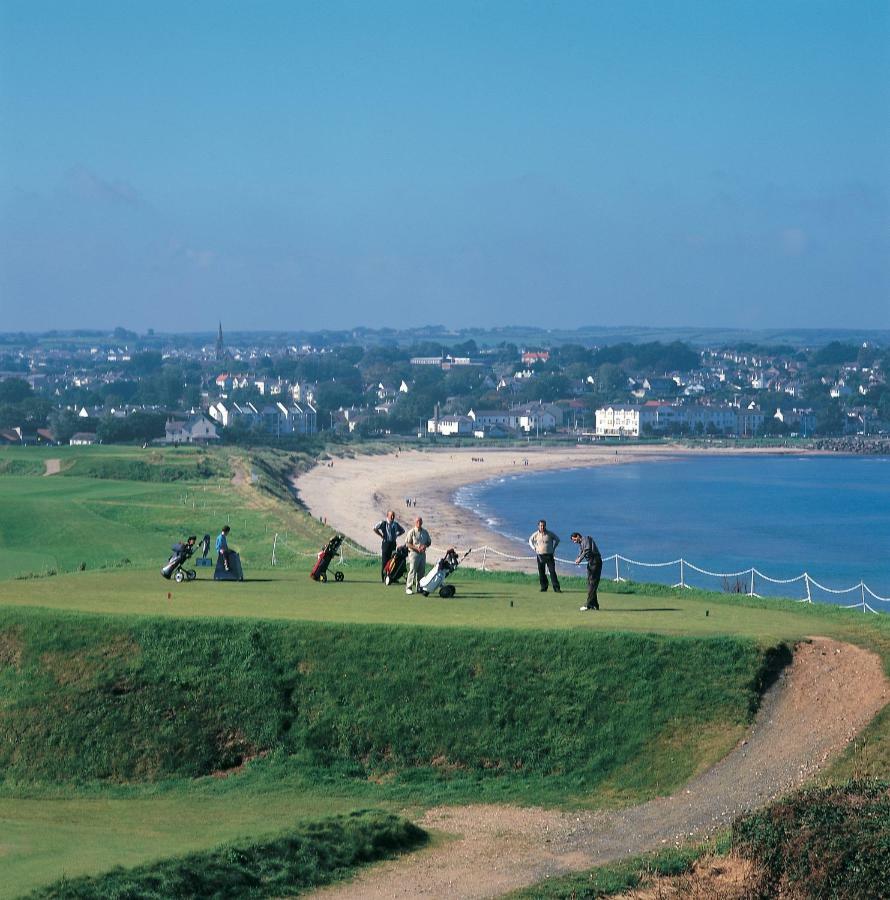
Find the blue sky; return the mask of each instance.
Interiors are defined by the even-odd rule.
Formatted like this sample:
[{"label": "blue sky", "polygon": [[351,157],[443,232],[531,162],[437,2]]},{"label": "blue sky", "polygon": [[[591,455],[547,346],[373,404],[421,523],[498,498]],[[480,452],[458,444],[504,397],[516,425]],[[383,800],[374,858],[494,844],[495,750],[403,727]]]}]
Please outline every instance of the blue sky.
[{"label": "blue sky", "polygon": [[0,0],[0,330],[103,326],[187,330],[211,328],[220,317],[227,328],[311,328],[362,325],[631,324],[763,327],[890,327],[890,3],[810,0],[651,2],[633,0],[444,2],[157,2]]}]

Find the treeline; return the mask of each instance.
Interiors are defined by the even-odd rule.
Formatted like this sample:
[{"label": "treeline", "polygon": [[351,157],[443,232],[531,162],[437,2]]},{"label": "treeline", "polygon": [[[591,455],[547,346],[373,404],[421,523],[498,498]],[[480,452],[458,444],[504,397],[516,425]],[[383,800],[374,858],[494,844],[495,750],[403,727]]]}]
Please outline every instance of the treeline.
[{"label": "treeline", "polygon": [[24,427],[30,429],[44,426],[53,405],[49,399],[36,393],[27,381],[17,378],[8,378],[0,382],[0,428]]}]

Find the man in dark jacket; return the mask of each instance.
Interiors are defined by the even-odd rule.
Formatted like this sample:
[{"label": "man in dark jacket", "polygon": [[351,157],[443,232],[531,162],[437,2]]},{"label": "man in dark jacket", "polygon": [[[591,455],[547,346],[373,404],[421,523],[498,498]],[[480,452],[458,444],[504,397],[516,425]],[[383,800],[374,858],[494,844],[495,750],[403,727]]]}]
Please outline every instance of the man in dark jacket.
[{"label": "man in dark jacket", "polygon": [[384,580],[386,564],[395,552],[398,537],[404,534],[404,529],[395,519],[395,510],[389,510],[384,518],[372,529],[381,539],[381,580]]},{"label": "man in dark jacket", "polygon": [[588,591],[587,602],[585,606],[580,607],[580,611],[599,610],[597,592],[601,576],[603,561],[599,550],[594,540],[590,536],[584,537],[578,532],[573,532],[570,539],[580,547],[580,552],[574,564],[579,565],[586,560],[587,567],[587,579]]}]

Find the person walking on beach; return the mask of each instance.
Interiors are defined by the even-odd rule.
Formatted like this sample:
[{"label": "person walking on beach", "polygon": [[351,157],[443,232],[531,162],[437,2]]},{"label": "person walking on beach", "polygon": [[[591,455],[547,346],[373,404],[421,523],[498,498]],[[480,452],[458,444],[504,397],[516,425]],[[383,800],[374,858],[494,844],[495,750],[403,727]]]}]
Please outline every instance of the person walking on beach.
[{"label": "person walking on beach", "polygon": [[381,539],[381,580],[385,579],[385,566],[395,552],[398,537],[405,533],[404,529],[396,520],[395,510],[388,510],[385,518],[375,525],[373,530]]},{"label": "person walking on beach", "polygon": [[554,592],[560,593],[561,589],[555,568],[554,553],[560,541],[560,537],[547,529],[546,520],[539,521],[537,530],[529,537],[528,543],[536,555],[541,592],[546,592],[548,588],[547,572],[548,571]]},{"label": "person walking on beach", "polygon": [[419,516],[415,518],[414,527],[407,532],[406,539],[406,545],[408,549],[408,565],[406,581],[406,594],[410,595],[419,591],[420,580],[425,576],[426,562],[425,554],[431,543],[431,538],[427,530],[423,528],[423,519]]},{"label": "person walking on beach", "polygon": [[580,607],[580,611],[599,610],[597,593],[602,571],[603,560],[596,543],[590,536],[583,537],[579,532],[573,532],[570,540],[579,545],[580,551],[574,564],[579,565],[586,560],[587,568],[587,581],[588,589],[587,602],[585,606]]}]

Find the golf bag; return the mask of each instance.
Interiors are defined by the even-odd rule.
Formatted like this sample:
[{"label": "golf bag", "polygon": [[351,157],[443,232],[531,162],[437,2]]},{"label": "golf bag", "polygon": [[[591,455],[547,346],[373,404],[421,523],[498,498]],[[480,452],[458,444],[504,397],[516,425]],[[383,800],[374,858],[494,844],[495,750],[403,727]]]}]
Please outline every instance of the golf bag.
[{"label": "golf bag", "polygon": [[229,568],[226,570],[222,553],[218,554],[215,568],[213,576],[213,580],[218,581],[244,581],[243,572],[240,560],[240,555],[232,550],[228,550],[228,556]]},{"label": "golf bag", "polygon": [[178,542],[172,546],[172,553],[166,565],[162,567],[161,574],[166,579],[172,579],[179,583],[196,579],[197,575],[196,570],[184,568],[184,565],[194,552],[194,538],[191,538],[192,544]]},{"label": "golf bag", "polygon": [[196,548],[201,551],[199,556],[194,557],[194,564],[198,567],[213,567],[214,562],[208,555],[211,542],[211,538],[209,534],[205,534]]},{"label": "golf bag", "polygon": [[470,550],[465,553],[463,557],[459,558],[454,548],[449,548],[445,555],[439,560],[433,568],[419,583],[420,593],[426,596],[438,590],[440,597],[449,598],[455,596],[456,590],[454,586],[445,584],[446,579],[459,565],[461,560],[469,554]]},{"label": "golf bag", "polygon": [[[331,561],[338,551],[343,541],[343,536],[336,535],[331,538],[317,555],[317,560],[310,574],[311,579],[316,581],[327,582],[327,571]],[[334,575],[335,581],[340,582],[344,580],[344,572],[337,570]]]},{"label": "golf bag", "polygon": [[407,567],[407,563],[408,547],[403,545],[395,550],[393,556],[389,559],[384,567],[384,574],[383,581],[387,586],[395,583],[405,574]]}]

